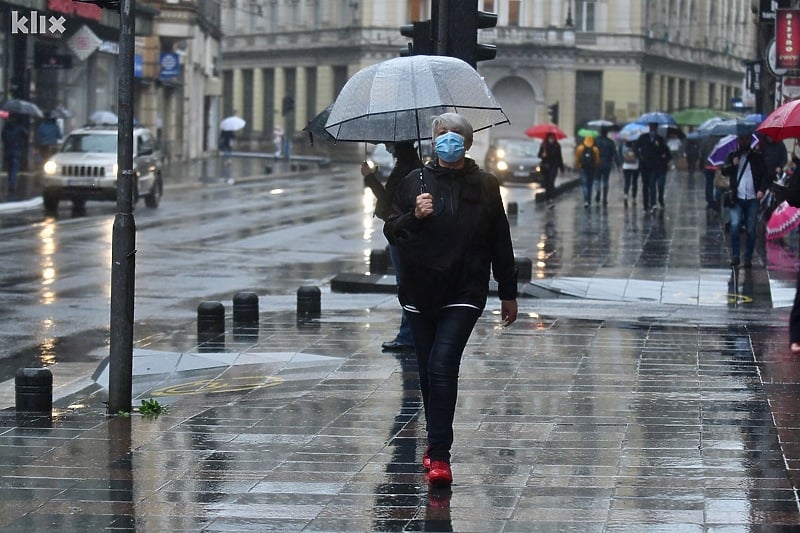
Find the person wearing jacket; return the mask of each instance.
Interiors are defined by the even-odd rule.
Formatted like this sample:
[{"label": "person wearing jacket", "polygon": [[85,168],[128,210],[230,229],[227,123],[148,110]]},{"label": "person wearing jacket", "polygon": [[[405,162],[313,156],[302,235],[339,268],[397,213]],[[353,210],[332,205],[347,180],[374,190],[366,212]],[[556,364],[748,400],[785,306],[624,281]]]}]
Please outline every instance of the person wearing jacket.
[{"label": "person wearing jacket", "polygon": [[543,182],[548,208],[553,208],[554,204],[555,188],[555,181],[559,170],[563,173],[565,170],[562,153],[561,146],[554,133],[548,133],[544,141],[540,146],[538,156],[541,160]]},{"label": "person wearing jacket", "polygon": [[[413,142],[386,143],[387,150],[395,156],[395,163],[384,186],[377,177],[377,170],[369,166],[366,162],[362,163],[361,171],[365,186],[369,187],[376,197],[375,216],[386,222],[392,212],[392,201],[402,179],[413,170],[421,168],[422,163]],[[414,351],[414,343],[406,310],[402,310],[400,327],[394,339],[382,343],[383,351],[400,353]],[[396,281],[399,285],[400,277],[398,265],[397,247],[390,244],[389,249],[390,258],[395,271]]]},{"label": "person wearing jacket", "polygon": [[672,156],[669,148],[664,138],[657,133],[659,123],[653,122],[648,124],[649,132],[640,136],[634,144],[640,164],[640,170],[642,178],[644,211],[655,211],[657,199],[660,207],[664,209],[664,192],[667,173]]},{"label": "person wearing jacket", "polygon": [[731,266],[738,267],[740,263],[740,234],[739,229],[744,222],[746,237],[744,256],[744,268],[751,268],[756,238],[756,223],[760,201],[771,182],[763,154],[751,148],[752,140],[752,131],[741,131],[738,136],[739,148],[729,155],[720,172],[730,180],[730,187],[733,203],[730,207],[730,222]]},{"label": "person wearing jacket", "polygon": [[400,275],[398,297],[409,318],[416,348],[420,385],[426,422],[427,444],[422,463],[428,471],[428,481],[432,486],[449,485],[453,482],[450,462],[460,362],[467,342],[476,323],[487,303],[490,273],[497,282],[503,326],[511,325],[517,318],[517,274],[509,224],[503,205],[498,178],[481,170],[473,160],[464,156],[473,141],[473,127],[462,115],[446,113],[432,119],[432,135],[435,158],[420,170],[411,172],[400,183],[393,202],[393,213],[384,224],[384,233],[390,243],[398,248]]},{"label": "person wearing jacket", "polygon": [[[598,148],[594,144],[594,138],[591,136],[585,136],[583,141],[577,148],[575,152],[575,168],[578,170],[581,183],[584,200],[584,207],[589,208],[591,201],[591,193],[597,169],[600,163],[600,157]],[[586,150],[592,152],[591,163],[586,164],[589,158],[584,159],[583,155]]]},{"label": "person wearing jacket", "polygon": [[622,162],[615,142],[608,137],[608,127],[601,127],[600,134],[595,143],[599,153],[600,161],[595,178],[597,181],[597,189],[595,197],[595,202],[599,203],[602,195],[602,204],[607,206],[607,198],[608,194],[610,173],[614,167],[620,168]]}]

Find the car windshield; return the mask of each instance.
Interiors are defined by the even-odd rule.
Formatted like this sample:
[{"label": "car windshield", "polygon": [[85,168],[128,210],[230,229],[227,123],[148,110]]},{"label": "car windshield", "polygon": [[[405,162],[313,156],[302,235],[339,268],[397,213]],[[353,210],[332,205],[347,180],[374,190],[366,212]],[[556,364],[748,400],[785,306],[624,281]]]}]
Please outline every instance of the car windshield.
[{"label": "car windshield", "polygon": [[117,153],[117,139],[116,135],[85,133],[87,134],[71,134],[65,140],[61,150],[63,152],[98,153]]},{"label": "car windshield", "polygon": [[529,141],[520,141],[518,142],[511,142],[505,143],[500,147],[505,150],[507,156],[524,157],[537,157],[539,147],[537,143]]}]

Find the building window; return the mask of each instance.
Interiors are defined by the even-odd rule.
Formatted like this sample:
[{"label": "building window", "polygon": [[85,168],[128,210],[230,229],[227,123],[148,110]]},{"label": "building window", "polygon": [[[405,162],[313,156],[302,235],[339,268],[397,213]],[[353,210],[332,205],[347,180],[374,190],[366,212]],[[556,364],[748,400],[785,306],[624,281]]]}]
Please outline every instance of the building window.
[{"label": "building window", "polygon": [[595,2],[586,0],[576,0],[576,9],[575,18],[576,30],[587,32],[595,32]]},{"label": "building window", "polygon": [[508,26],[520,26],[520,6],[521,2],[518,0],[509,0],[508,10],[509,8],[508,17]]}]

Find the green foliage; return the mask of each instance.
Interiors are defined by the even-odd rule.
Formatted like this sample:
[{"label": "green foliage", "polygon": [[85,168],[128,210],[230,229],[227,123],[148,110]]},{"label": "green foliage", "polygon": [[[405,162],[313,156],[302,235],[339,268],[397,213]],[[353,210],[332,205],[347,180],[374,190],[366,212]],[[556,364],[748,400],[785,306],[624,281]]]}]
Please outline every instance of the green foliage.
[{"label": "green foliage", "polygon": [[165,412],[167,408],[156,400],[152,399],[147,400],[142,400],[139,408],[139,412],[144,415],[157,416]]}]

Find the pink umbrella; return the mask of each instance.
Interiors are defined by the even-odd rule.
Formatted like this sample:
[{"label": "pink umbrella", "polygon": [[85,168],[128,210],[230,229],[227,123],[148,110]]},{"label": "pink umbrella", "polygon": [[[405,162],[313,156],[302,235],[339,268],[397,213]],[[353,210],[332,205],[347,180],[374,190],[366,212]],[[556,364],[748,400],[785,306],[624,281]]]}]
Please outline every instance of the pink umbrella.
[{"label": "pink umbrella", "polygon": [[791,207],[788,203],[784,201],[775,208],[766,225],[766,239],[770,240],[775,239],[779,239],[800,225],[800,208]]},{"label": "pink umbrella", "polygon": [[793,100],[782,105],[777,108],[765,118],[763,122],[755,130],[767,135],[775,141],[791,138],[800,137],[800,100]]}]

